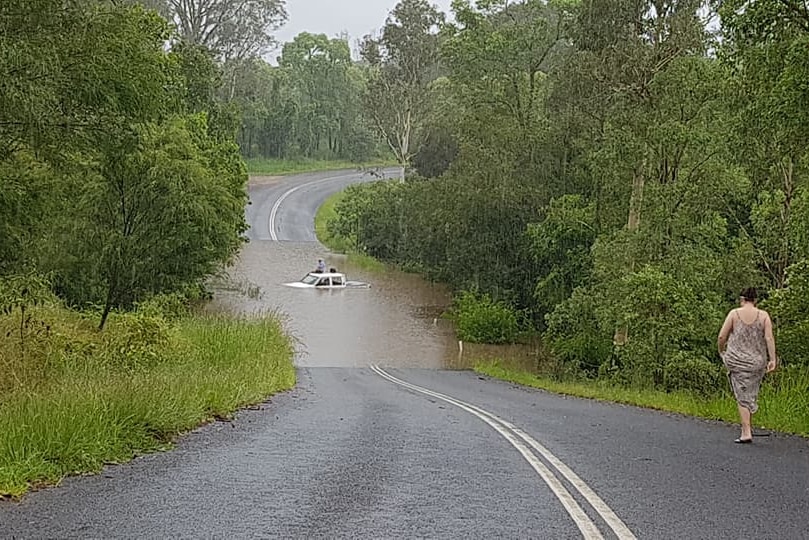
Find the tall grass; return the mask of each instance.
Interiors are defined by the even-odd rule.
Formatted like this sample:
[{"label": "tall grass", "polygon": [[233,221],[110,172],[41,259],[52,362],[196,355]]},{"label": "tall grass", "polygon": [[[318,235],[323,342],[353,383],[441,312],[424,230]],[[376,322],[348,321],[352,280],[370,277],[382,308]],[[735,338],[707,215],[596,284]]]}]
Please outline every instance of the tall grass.
[{"label": "tall grass", "polygon": [[[475,372],[503,380],[560,394],[625,404],[734,423],[738,423],[738,415],[735,401],[729,391],[706,397],[688,392],[666,392],[650,389],[631,388],[617,385],[601,380],[559,380],[549,376],[514,370],[502,361],[488,361],[475,364]],[[768,377],[763,385],[759,398],[760,408],[753,418],[754,426],[809,437],[809,370],[798,367],[788,367]]]},{"label": "tall grass", "polygon": [[[169,447],[174,437],[214,418],[225,417],[240,407],[264,400],[269,395],[293,387],[295,380],[290,339],[285,336],[277,319],[271,317],[252,320],[188,317],[170,325],[159,319],[122,314],[112,319],[108,331],[97,333],[82,315],[59,308],[45,308],[36,314],[49,328],[47,334],[36,336],[23,357],[18,347],[0,334],[0,388],[5,388],[0,399],[0,495],[20,496],[34,485],[56,483],[66,475],[99,471],[105,463],[124,462],[139,454]],[[159,337],[151,341],[137,334],[152,323],[163,326],[148,335]],[[0,316],[0,330],[14,322]]]},{"label": "tall grass", "polygon": [[381,160],[369,163],[361,164],[353,163],[349,161],[337,160],[294,159],[294,160],[260,158],[249,158],[245,160],[249,173],[253,174],[274,175],[282,175],[311,172],[346,169],[356,169],[359,167],[370,167],[394,165],[392,161]]}]

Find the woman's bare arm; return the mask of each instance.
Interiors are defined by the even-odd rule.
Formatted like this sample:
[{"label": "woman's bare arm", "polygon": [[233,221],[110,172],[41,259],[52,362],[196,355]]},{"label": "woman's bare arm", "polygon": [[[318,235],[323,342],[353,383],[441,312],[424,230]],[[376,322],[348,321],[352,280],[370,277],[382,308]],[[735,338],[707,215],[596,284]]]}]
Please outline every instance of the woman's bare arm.
[{"label": "woman's bare arm", "polygon": [[777,360],[775,342],[772,322],[769,313],[765,312],[764,328],[769,360],[767,371],[773,371],[777,365]]},{"label": "woman's bare arm", "polygon": [[733,315],[734,311],[728,312],[728,314],[719,333],[717,343],[720,356],[724,353],[728,338],[733,328]]}]

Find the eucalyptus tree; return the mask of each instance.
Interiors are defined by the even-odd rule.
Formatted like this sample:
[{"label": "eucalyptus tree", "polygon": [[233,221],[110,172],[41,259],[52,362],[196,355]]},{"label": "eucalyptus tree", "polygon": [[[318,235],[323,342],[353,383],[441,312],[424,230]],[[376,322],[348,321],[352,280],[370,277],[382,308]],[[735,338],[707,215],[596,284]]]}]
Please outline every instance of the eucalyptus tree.
[{"label": "eucalyptus tree", "polygon": [[361,47],[361,56],[370,67],[371,74],[365,98],[366,110],[374,128],[387,143],[401,167],[401,178],[404,182],[406,169],[417,149],[415,141],[429,106],[429,86],[437,73],[439,42],[438,32],[445,19],[445,15],[425,0],[402,0],[392,11],[379,37],[366,36]]},{"label": "eucalyptus tree", "polygon": [[108,145],[96,171],[92,171],[77,202],[77,211],[71,233],[75,238],[73,264],[66,268],[67,277],[78,284],[90,278],[87,289],[96,291],[93,297],[80,290],[77,298],[99,301],[103,307],[100,324],[102,329],[112,308],[128,308],[151,294],[174,292],[213,273],[236,254],[246,229],[242,212],[246,201],[246,172],[234,144],[218,143],[209,138],[204,117],[196,116],[138,125],[132,134]]},{"label": "eucalyptus tree", "polygon": [[286,19],[285,0],[165,0],[171,17],[177,25],[179,33],[186,42],[204,46],[213,51],[224,61],[245,59],[262,54],[275,42],[273,34]]},{"label": "eucalyptus tree", "polygon": [[82,165],[92,161],[99,141],[107,140],[126,128],[130,119],[155,117],[170,110],[174,93],[166,90],[176,87],[180,80],[167,72],[170,61],[161,47],[170,31],[161,18],[136,6],[122,6],[110,1],[63,2],[59,0],[10,0],[0,5],[0,168],[3,172],[0,184],[0,251],[4,256],[3,271],[14,271],[13,265],[32,266],[42,251],[64,204],[68,204],[75,192],[68,188],[69,180],[82,177]]},{"label": "eucalyptus tree", "polygon": [[298,35],[291,42],[284,44],[278,64],[289,73],[289,78],[298,90],[299,100],[299,121],[298,138],[301,149],[306,156],[313,156],[321,147],[321,142],[325,138],[330,154],[337,154],[342,134],[344,133],[349,109],[356,100],[350,93],[352,89],[349,71],[352,67],[351,52],[347,41],[338,38],[332,39],[323,34],[315,35],[304,32]]},{"label": "eucalyptus tree", "polygon": [[239,109],[242,120],[238,135],[238,141],[245,156],[254,157],[287,158],[293,153],[298,125],[299,95],[288,72],[273,66],[261,59],[256,58],[248,62],[236,82],[233,95],[233,102]]},{"label": "eucalyptus tree", "polygon": [[[736,128],[738,157],[752,178],[755,201],[750,226],[744,231],[755,241],[759,262],[773,287],[784,287],[789,266],[809,256],[809,238],[806,233],[809,223],[809,90],[809,12],[806,3],[787,0],[759,0],[744,3],[733,0],[722,4],[721,11],[724,34],[720,55],[734,72],[735,104],[740,112]],[[746,223],[745,215],[740,215],[740,222]]]}]

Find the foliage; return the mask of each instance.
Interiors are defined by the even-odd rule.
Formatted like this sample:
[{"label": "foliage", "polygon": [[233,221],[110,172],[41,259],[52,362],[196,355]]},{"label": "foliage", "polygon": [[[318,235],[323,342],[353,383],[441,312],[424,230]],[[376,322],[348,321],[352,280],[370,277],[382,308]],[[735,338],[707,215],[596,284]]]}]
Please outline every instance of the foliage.
[{"label": "foliage", "polygon": [[[17,338],[21,357],[25,355],[28,341],[33,333],[35,336],[43,333],[47,335],[50,331],[46,324],[34,318],[32,311],[38,306],[56,302],[51,290],[51,285],[48,280],[35,274],[18,274],[0,278],[0,313],[9,317],[18,316],[18,322],[14,334]],[[7,337],[11,336],[13,332],[8,332]]]},{"label": "foliage", "polygon": [[439,127],[439,128],[428,129],[423,141],[412,159],[413,168],[420,175],[427,178],[436,178],[441,176],[448,170],[458,153],[458,144],[448,131]]},{"label": "foliage", "polygon": [[0,495],[20,496],[36,485],[59,482],[66,475],[100,471],[105,464],[126,461],[139,454],[166,448],[176,436],[212,419],[225,417],[240,407],[265,400],[268,395],[293,387],[295,379],[291,344],[276,319],[271,317],[246,320],[184,318],[172,324],[158,315],[142,313],[112,314],[107,329],[99,334],[86,316],[59,307],[37,307],[35,317],[45,322],[50,330],[23,359],[12,337],[6,337],[5,330],[17,322],[0,314],[0,391],[4,397],[0,407]]},{"label": "foliage", "polygon": [[684,390],[708,397],[721,392],[727,384],[726,371],[721,365],[702,356],[696,356],[692,353],[685,351],[680,351],[672,356],[667,362],[664,368],[662,388],[668,392]]},{"label": "foliage", "polygon": [[22,2],[15,0],[0,7],[0,71],[7,73],[0,85],[0,216],[0,276],[30,273],[49,274],[55,292],[70,305],[102,305],[101,327],[112,308],[127,307],[152,294],[176,292],[205,278],[230,260],[238,248],[245,229],[243,207],[246,201],[246,175],[225,110],[214,97],[221,72],[204,47],[181,41],[166,49],[171,27],[164,19],[132,2]]},{"label": "foliage", "polygon": [[558,360],[592,376],[610,359],[613,352],[612,327],[604,327],[596,311],[598,305],[594,300],[599,296],[593,291],[582,286],[573,291],[570,297],[556,305],[552,312],[546,315],[547,328],[544,335]]},{"label": "foliage", "polygon": [[809,261],[803,260],[787,268],[787,277],[784,288],[774,290],[763,306],[769,310],[775,324],[776,334],[776,340],[779,356],[784,363],[805,366],[809,365]]},{"label": "foliage", "polygon": [[[715,349],[715,334],[741,288],[755,286],[771,291],[779,343],[791,363],[806,363],[803,278],[809,249],[809,149],[805,102],[809,79],[805,51],[808,28],[804,13],[776,0],[725,3],[720,6],[722,41],[703,22],[702,4],[693,0],[629,3],[622,0],[597,0],[574,5],[566,2],[457,0],[451,23],[442,24],[437,41],[439,63],[422,73],[431,83],[418,102],[417,138],[424,143],[413,160],[429,182],[415,181],[402,187],[376,186],[350,191],[336,209],[331,231],[369,254],[423,272],[460,290],[476,290],[528,314],[568,372],[601,377],[616,383],[673,391],[686,390],[709,395],[725,387]],[[381,40],[368,40],[362,54],[370,65],[383,67],[391,61]],[[422,51],[395,49],[403,66],[418,62]],[[396,27],[397,16],[418,3],[402,2],[383,32]],[[396,88],[388,94],[407,104]]]},{"label": "foliage", "polygon": [[286,19],[285,0],[241,0],[236,2],[228,0],[148,0],[158,9],[176,23],[180,36],[189,43],[203,46],[213,51],[224,60],[239,60],[259,55],[267,50],[275,42],[272,34]]},{"label": "foliage", "polygon": [[401,181],[405,180],[405,171],[417,149],[416,141],[428,110],[429,84],[436,74],[436,66],[438,59],[438,29],[444,20],[444,14],[424,0],[401,0],[392,11],[378,39],[367,35],[361,46],[361,55],[371,68],[368,86],[364,96],[365,107],[376,131],[388,145],[402,168]]},{"label": "foliage", "polygon": [[239,77],[235,79],[228,95],[239,108],[243,119],[239,133],[239,140],[243,154],[251,158],[345,160],[358,163],[379,158],[378,142],[361,111],[361,96],[367,85],[367,69],[352,62],[347,37],[335,38],[303,32],[283,46],[277,68],[258,58],[243,62]]},{"label": "foliage", "polygon": [[[113,307],[126,307],[151,294],[174,291],[213,273],[221,263],[229,261],[240,245],[241,235],[246,228],[242,210],[246,201],[246,175],[234,145],[218,145],[208,140],[204,118],[175,118],[164,125],[149,124],[138,128],[132,140],[110,150],[110,158],[86,184],[84,194],[78,202],[72,230],[66,232],[78,241],[73,259],[62,268],[61,290],[73,304],[103,303],[102,326],[107,314]],[[103,286],[93,294],[88,281]]]},{"label": "foliage", "polygon": [[[686,391],[669,392],[660,390],[631,388],[606,381],[579,380],[575,381],[558,380],[542,374],[538,375],[511,369],[506,362],[478,363],[474,370],[481,374],[536,388],[567,395],[626,404],[727,422],[738,422],[738,414],[735,401],[728,392],[706,396]],[[756,427],[809,436],[809,409],[806,390],[809,385],[809,374],[803,369],[785,369],[767,377],[762,387],[761,402],[766,403],[752,419]]]},{"label": "foliage", "polygon": [[569,195],[553,199],[545,211],[545,215],[539,223],[529,224],[528,235],[530,242],[530,250],[536,261],[540,274],[534,293],[537,307],[543,312],[547,313],[570,296],[575,288],[588,282],[592,267],[591,249],[597,235],[595,227],[595,205],[586,203],[579,195]]},{"label": "foliage", "polygon": [[481,294],[471,291],[466,291],[455,297],[450,315],[457,324],[458,337],[462,340],[474,343],[485,343],[498,344],[514,342],[520,330],[519,318],[516,312],[506,304],[494,301],[486,294]]},{"label": "foliage", "polygon": [[685,359],[680,353],[687,350],[694,356],[713,359],[716,329],[720,326],[724,315],[710,299],[703,296],[704,292],[653,266],[649,265],[620,279],[613,290],[608,290],[608,303],[602,311],[602,325],[612,323],[617,327],[626,326],[633,329],[628,341],[618,352],[617,362],[620,367],[619,378],[635,384],[665,387],[667,370],[673,363]]}]

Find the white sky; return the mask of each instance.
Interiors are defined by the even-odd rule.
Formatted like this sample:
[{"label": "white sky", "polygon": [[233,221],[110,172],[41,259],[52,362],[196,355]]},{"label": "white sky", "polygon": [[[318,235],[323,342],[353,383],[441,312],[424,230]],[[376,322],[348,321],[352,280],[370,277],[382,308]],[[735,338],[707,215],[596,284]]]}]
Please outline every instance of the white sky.
[{"label": "white sky", "polygon": [[[399,0],[287,0],[288,23],[275,34],[280,43],[290,41],[299,33],[305,31],[318,34],[323,33],[330,37],[335,37],[344,31],[348,32],[353,49],[356,41],[365,35],[378,30],[383,26],[389,13]],[[451,0],[430,0],[432,4],[448,14]],[[268,55],[274,60],[280,51],[276,51]]]}]

